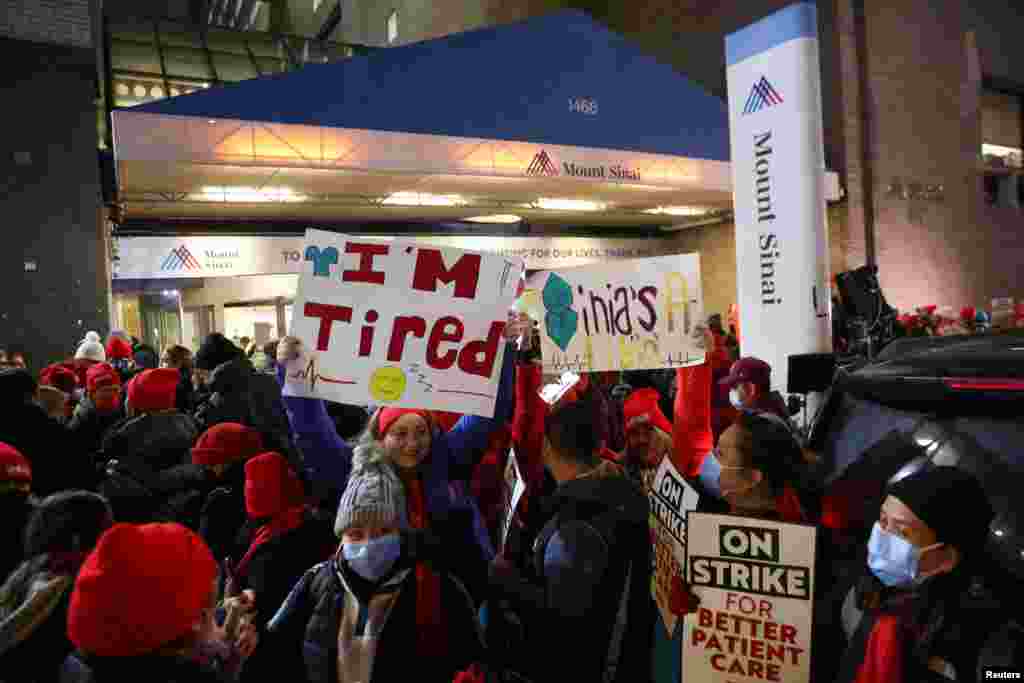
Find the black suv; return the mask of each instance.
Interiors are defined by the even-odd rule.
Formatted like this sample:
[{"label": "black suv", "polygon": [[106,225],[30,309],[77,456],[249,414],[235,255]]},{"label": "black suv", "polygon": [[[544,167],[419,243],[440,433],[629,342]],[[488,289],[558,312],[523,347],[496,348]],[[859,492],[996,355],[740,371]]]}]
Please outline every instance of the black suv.
[{"label": "black suv", "polygon": [[924,467],[956,466],[975,474],[986,488],[996,513],[987,544],[990,571],[985,580],[986,588],[1003,609],[1007,623],[1007,638],[1024,644],[1024,630],[1012,622],[1024,623],[1020,590],[1024,583],[1024,329],[982,336],[904,338],[891,343],[872,361],[839,369],[808,442],[822,456],[824,495],[822,502],[822,523],[831,529],[840,555],[852,560],[863,546],[877,517],[887,483]]}]

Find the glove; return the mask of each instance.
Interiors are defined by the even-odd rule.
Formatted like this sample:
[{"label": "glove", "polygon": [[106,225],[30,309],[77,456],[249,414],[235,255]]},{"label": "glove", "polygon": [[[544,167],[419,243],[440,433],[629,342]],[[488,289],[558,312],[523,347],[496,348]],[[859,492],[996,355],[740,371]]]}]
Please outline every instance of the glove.
[{"label": "glove", "polygon": [[700,599],[697,595],[693,593],[692,589],[680,576],[673,576],[669,604],[669,609],[672,614],[679,617],[684,617],[685,615],[695,613],[700,605]]}]

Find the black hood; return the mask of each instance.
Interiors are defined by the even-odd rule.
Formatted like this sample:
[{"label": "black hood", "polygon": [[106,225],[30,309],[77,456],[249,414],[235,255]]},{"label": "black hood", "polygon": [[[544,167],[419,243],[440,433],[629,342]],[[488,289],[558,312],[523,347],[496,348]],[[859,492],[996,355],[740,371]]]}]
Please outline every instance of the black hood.
[{"label": "black hood", "polygon": [[221,334],[215,333],[207,337],[195,355],[195,366],[204,370],[211,371],[224,364],[243,356],[242,351],[229,340]]},{"label": "black hood", "polygon": [[221,394],[231,394],[246,390],[250,383],[250,379],[255,371],[250,362],[243,357],[238,357],[220,365],[211,373],[208,385],[210,391]]},{"label": "black hood", "polygon": [[190,451],[198,435],[198,428],[195,422],[190,416],[176,412],[168,413],[146,414],[127,419],[111,429],[104,441],[104,449],[110,456],[126,460],[137,460],[142,461],[155,470],[161,470],[190,462]]},{"label": "black hood", "polygon": [[560,484],[552,497],[554,502],[579,502],[602,505],[609,508],[618,508],[624,517],[633,522],[646,524],[649,516],[649,503],[647,497],[636,484],[611,467],[602,466],[602,471]]}]

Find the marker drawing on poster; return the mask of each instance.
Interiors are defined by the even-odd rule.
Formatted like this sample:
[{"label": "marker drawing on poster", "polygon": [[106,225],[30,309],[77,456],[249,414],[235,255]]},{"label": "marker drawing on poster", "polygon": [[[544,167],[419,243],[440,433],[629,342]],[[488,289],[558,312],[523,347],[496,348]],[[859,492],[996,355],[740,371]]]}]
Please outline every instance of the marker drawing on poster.
[{"label": "marker drawing on poster", "polygon": [[556,374],[569,370],[576,372],[673,368],[698,364],[704,361],[702,325],[704,317],[699,257],[696,253],[623,261],[541,273],[531,276],[528,286],[538,292],[541,301],[542,353],[545,373]]},{"label": "marker drawing on poster", "polygon": [[287,365],[284,394],[322,398],[342,403],[431,409],[492,417],[505,351],[504,334],[509,307],[513,304],[523,271],[523,262],[449,248],[437,248],[399,240],[383,242],[309,229],[306,234],[305,259],[295,302],[291,333],[303,340],[306,354]]},{"label": "marker drawing on poster", "polygon": [[791,683],[807,683],[810,679],[811,635],[815,573],[815,527],[725,515],[690,513],[688,519],[689,536],[686,550],[688,581],[701,601],[698,611],[687,619],[692,626],[685,635],[682,657],[683,679],[688,683],[714,683],[731,680],[755,680]]},{"label": "marker drawing on poster", "polygon": [[645,486],[649,497],[651,514],[650,525],[654,562],[654,569],[652,577],[652,594],[668,634],[674,633],[678,618],[670,609],[673,582],[683,581],[685,574],[687,531],[687,513],[696,509],[699,498],[698,494],[681,476],[669,457],[664,457],[652,477],[645,477]]}]

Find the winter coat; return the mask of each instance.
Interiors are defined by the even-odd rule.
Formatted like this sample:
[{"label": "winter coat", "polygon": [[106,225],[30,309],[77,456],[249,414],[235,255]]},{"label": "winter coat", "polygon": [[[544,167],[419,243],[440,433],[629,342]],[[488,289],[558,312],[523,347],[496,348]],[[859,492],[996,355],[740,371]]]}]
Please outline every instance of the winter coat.
[{"label": "winter coat", "polygon": [[183,465],[159,470],[138,459],[124,460],[113,459],[106,464],[104,476],[97,490],[108,499],[114,512],[115,520],[119,522],[141,523],[160,522],[177,522],[195,531],[199,529],[204,496],[210,485],[210,477],[205,467],[193,465]]},{"label": "winter coat", "polygon": [[493,585],[518,608],[527,639],[528,658],[520,658],[521,672],[534,682],[600,681],[612,665],[618,673],[612,681],[651,681],[651,642],[656,611],[650,593],[652,554],[648,524],[649,508],[647,497],[613,465],[604,465],[590,474],[561,484],[545,505],[550,517],[534,543],[533,572],[541,584],[529,583],[518,570],[509,569],[492,573]]},{"label": "winter coat", "polygon": [[31,499],[21,494],[12,493],[0,495],[0,558],[0,583],[21,563],[24,556],[25,549],[25,529],[33,510],[33,503]]},{"label": "winter coat", "polygon": [[288,457],[293,456],[289,422],[282,399],[280,388],[274,378],[256,371],[246,358],[238,358],[220,365],[211,372],[208,387],[210,392],[196,410],[195,417],[201,433],[213,426],[227,422],[241,423],[262,433],[267,450],[275,450]]},{"label": "winter coat", "polygon": [[[332,559],[307,571],[268,625],[269,637],[275,640],[275,646],[282,653],[301,652],[300,670],[304,667],[306,683],[339,683],[339,634],[343,623],[352,623],[356,629],[365,629],[367,623],[374,624],[373,612],[385,612],[378,623],[379,638],[370,679],[361,683],[387,683],[413,678],[419,683],[451,683],[454,674],[483,659],[483,646],[471,599],[459,582],[449,574],[442,574],[441,607],[447,627],[448,653],[435,661],[412,658],[417,636],[415,571],[403,568],[378,588],[369,605],[362,604],[345,580],[336,560]],[[290,661],[284,661],[281,670],[289,670]],[[381,602],[390,603],[388,607],[381,608]]]},{"label": "winter coat", "polygon": [[98,453],[102,448],[103,440],[106,432],[126,418],[123,406],[108,414],[99,414],[90,398],[86,395],[76,408],[75,412],[68,424],[68,428],[80,450],[91,456]]},{"label": "winter coat", "polygon": [[[89,454],[64,426],[49,417],[43,409],[33,403],[4,402],[0,398],[0,441],[13,447],[29,459],[33,472],[33,492],[41,498],[62,490],[71,489],[95,490],[96,474]],[[4,390],[0,386],[0,396]]]},{"label": "winter coat", "polygon": [[[837,613],[842,615],[844,626],[853,627],[846,650],[842,657],[837,675],[831,679],[841,683],[854,682],[865,658],[866,647],[880,614],[901,615],[904,625],[899,646],[903,647],[900,653],[879,652],[887,661],[895,655],[902,664],[902,683],[940,683],[949,679],[929,669],[928,663],[931,658],[940,658],[953,667],[958,681],[974,681],[981,651],[989,638],[1014,614],[1013,608],[999,602],[983,583],[965,573],[955,572],[928,580],[911,592],[885,588],[864,569],[859,569],[860,578],[848,592]],[[860,596],[872,593],[878,594],[882,598],[878,609],[861,610]]]},{"label": "winter coat", "polygon": [[200,508],[200,534],[211,550],[215,558],[220,562],[230,557],[233,562],[238,562],[248,547],[248,531],[244,492],[245,480],[244,464],[235,464],[221,480],[211,484],[212,489],[203,498]]},{"label": "winter coat", "polygon": [[232,677],[211,665],[176,657],[150,656],[123,658],[89,658],[77,653],[72,653],[64,662],[61,683],[120,683],[124,681],[144,681],[148,683],[231,683]]},{"label": "winter coat", "polygon": [[[282,396],[287,415],[296,444],[303,455],[305,465],[315,488],[314,495],[319,499],[340,497],[347,483],[352,466],[352,449],[339,436],[323,400],[289,396]],[[284,367],[280,366],[276,376],[280,387],[284,385]]]},{"label": "winter coat", "polygon": [[493,555],[493,548],[485,526],[480,519],[479,511],[469,504],[468,498],[452,488],[453,471],[466,471],[475,466],[483,455],[493,432],[512,418],[515,369],[512,349],[507,348],[496,400],[494,417],[490,418],[468,415],[462,417],[450,431],[444,432],[436,431],[432,438],[429,455],[418,468],[423,484],[427,510],[431,523],[431,527],[446,520],[454,510],[471,510],[476,521],[474,525],[476,542],[489,560]]},{"label": "winter coat", "polygon": [[60,679],[62,663],[74,648],[67,636],[67,613],[75,576],[64,573],[55,573],[50,569],[50,556],[42,555],[22,564],[7,580],[0,591],[0,683],[57,683]]},{"label": "winter coat", "polygon": [[190,450],[199,434],[195,421],[188,415],[176,412],[166,413],[144,414],[124,420],[108,430],[102,442],[101,454],[104,461],[116,460],[140,460],[159,470],[190,463]]},{"label": "winter coat", "polygon": [[306,571],[333,555],[338,543],[334,535],[332,525],[308,517],[301,526],[278,536],[259,546],[250,558],[245,577],[239,577],[239,589],[252,589],[256,595],[258,613],[256,625],[261,628],[279,609],[292,589]]}]

